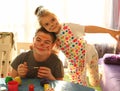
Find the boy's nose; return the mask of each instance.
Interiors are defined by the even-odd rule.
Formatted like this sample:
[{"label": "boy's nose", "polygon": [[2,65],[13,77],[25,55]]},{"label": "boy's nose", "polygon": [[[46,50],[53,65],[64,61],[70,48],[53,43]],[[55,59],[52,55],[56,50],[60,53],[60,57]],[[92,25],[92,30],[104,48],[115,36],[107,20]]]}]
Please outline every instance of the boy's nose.
[{"label": "boy's nose", "polygon": [[55,25],[52,23],[49,25],[52,27]]},{"label": "boy's nose", "polygon": [[53,24],[51,24],[51,27],[53,27]]},{"label": "boy's nose", "polygon": [[39,42],[39,45],[42,46],[45,44],[43,42]]}]

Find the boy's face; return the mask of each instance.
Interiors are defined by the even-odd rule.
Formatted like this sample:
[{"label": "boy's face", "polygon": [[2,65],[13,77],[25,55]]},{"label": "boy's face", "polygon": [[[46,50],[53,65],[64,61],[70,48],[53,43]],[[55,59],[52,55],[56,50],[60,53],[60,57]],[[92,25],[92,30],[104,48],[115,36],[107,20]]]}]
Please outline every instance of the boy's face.
[{"label": "boy's face", "polygon": [[46,34],[42,32],[38,32],[36,36],[34,37],[33,42],[33,50],[38,53],[42,55],[44,55],[50,53],[54,44],[53,43],[51,36],[48,34]]},{"label": "boy's face", "polygon": [[43,17],[41,17],[41,23],[42,25],[47,31],[52,32],[58,33],[61,27],[61,26],[56,16],[55,16],[51,14],[47,15]]}]

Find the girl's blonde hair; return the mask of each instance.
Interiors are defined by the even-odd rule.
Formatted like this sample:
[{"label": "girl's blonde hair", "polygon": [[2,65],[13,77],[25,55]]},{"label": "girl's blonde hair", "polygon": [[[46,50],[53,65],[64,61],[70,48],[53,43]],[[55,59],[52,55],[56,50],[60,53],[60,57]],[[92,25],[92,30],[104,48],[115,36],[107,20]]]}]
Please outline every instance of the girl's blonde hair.
[{"label": "girl's blonde hair", "polygon": [[51,12],[47,9],[46,9],[42,6],[38,6],[40,7],[37,7],[35,11],[35,15],[36,15],[40,24],[41,25],[42,25],[41,22],[41,18],[47,16],[47,15],[51,15],[56,16],[55,14]]}]

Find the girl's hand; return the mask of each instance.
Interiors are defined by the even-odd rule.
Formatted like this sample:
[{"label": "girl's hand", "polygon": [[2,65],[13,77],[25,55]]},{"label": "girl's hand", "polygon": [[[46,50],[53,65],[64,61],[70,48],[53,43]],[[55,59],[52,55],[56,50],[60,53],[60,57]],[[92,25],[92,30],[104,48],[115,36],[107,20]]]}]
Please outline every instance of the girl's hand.
[{"label": "girl's hand", "polygon": [[41,78],[46,78],[50,80],[55,80],[55,78],[52,74],[50,69],[46,67],[40,67],[38,70],[38,77]]},{"label": "girl's hand", "polygon": [[110,31],[110,35],[118,41],[119,41],[120,31]]},{"label": "girl's hand", "polygon": [[26,62],[24,62],[24,63],[19,65],[17,71],[18,71],[18,75],[21,77],[25,77],[28,71],[28,67]]}]

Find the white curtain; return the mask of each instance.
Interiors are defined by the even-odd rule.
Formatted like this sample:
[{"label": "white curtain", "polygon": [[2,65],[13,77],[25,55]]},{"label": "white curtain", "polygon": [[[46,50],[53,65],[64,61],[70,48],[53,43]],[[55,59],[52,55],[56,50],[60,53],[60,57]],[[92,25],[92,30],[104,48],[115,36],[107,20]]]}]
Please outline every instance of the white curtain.
[{"label": "white curtain", "polygon": [[119,16],[118,21],[119,19],[118,24],[118,28],[120,31],[120,0],[118,2],[118,4],[119,2],[118,7]]},{"label": "white curtain", "polygon": [[[34,16],[34,12],[37,6],[42,5],[49,9],[55,13],[57,14],[61,21],[67,22],[71,22],[78,23],[84,25],[95,25],[104,27],[111,28],[111,16],[112,16],[111,12],[112,8],[111,4],[112,0],[56,0],[52,1],[48,0],[1,0],[0,3],[0,32],[6,32],[6,31],[10,32],[14,32],[16,41],[21,42],[31,42],[35,31],[38,26],[37,20],[35,14]],[[95,38],[91,39],[94,40]],[[91,40],[90,41],[91,43]]]},{"label": "white curtain", "polygon": [[[120,30],[120,0],[114,0],[113,3],[113,28],[119,30]],[[116,49],[116,53],[119,54],[120,52],[120,42],[118,41]],[[120,36],[119,35],[119,41],[120,40]]]}]

